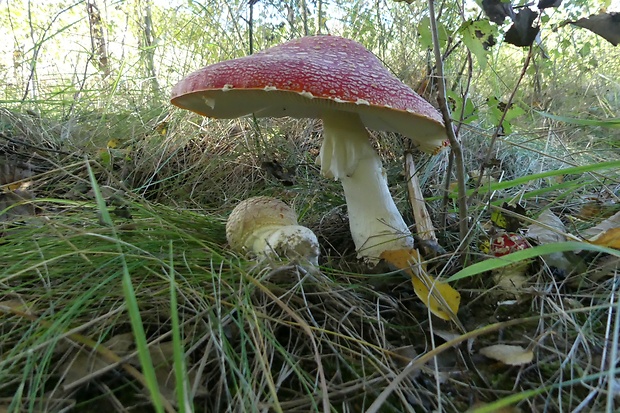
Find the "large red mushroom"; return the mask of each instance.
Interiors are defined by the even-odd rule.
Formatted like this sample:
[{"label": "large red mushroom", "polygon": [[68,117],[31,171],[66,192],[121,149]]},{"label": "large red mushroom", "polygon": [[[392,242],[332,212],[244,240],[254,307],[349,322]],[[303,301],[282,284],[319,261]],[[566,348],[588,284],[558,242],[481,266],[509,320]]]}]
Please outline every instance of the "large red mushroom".
[{"label": "large red mushroom", "polygon": [[366,128],[400,133],[412,139],[423,151],[435,153],[447,145],[445,130],[441,116],[437,110],[389,72],[374,55],[357,42],[337,36],[316,36],[300,38],[249,56],[210,65],[189,75],[173,87],[170,101],[175,105],[213,118],[233,118],[253,114],[257,117],[272,117],[319,118],[323,120],[324,139],[318,160],[323,176],[341,180],[346,198],[352,236],[359,256],[376,263],[383,251],[413,248],[413,238],[390,194],[381,161],[370,143]]}]

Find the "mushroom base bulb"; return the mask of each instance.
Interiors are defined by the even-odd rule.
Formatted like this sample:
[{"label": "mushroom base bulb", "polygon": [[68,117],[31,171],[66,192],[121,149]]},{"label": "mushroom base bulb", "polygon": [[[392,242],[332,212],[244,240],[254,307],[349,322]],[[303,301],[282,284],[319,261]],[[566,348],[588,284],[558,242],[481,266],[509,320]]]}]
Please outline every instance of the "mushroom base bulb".
[{"label": "mushroom base bulb", "polygon": [[256,233],[248,240],[252,245],[246,245],[247,250],[251,251],[261,258],[281,258],[285,257],[291,259],[305,259],[313,265],[318,267],[318,258],[320,253],[319,244],[316,236],[311,230],[306,227],[298,225],[291,225],[275,228],[266,228]]}]

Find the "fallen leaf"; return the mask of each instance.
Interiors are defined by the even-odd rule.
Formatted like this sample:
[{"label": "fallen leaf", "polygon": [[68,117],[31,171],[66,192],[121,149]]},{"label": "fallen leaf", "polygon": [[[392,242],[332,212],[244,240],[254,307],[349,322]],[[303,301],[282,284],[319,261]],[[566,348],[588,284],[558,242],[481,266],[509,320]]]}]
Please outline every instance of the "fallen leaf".
[{"label": "fallen leaf", "polygon": [[566,241],[566,229],[560,218],[556,216],[553,212],[547,209],[540,214],[536,222],[528,226],[527,236],[530,238],[535,240],[539,245],[557,242],[562,242]]},{"label": "fallen leaf", "polygon": [[[565,242],[567,239],[566,229],[561,219],[549,210],[545,210],[539,216],[536,222],[528,226],[527,236],[535,241],[540,245],[559,242]],[[585,271],[583,260],[572,251],[558,252],[545,255],[541,257],[547,265],[552,269],[554,274],[559,278],[563,278],[572,273],[577,273]]]},{"label": "fallen leaf", "polygon": [[[409,345],[391,349],[389,354],[391,359],[395,362],[393,363],[400,368],[406,368],[409,363],[413,360],[418,357],[418,353],[415,349],[413,345]],[[413,380],[420,375],[420,369],[414,369],[409,375],[408,377]]]},{"label": "fallen leaf", "polygon": [[526,287],[529,278],[526,276],[526,272],[532,260],[525,260],[525,261],[514,263],[493,271],[493,278],[496,286],[505,291],[508,291],[514,293],[518,293]]},{"label": "fallen leaf", "polygon": [[480,349],[479,353],[487,357],[501,362],[507,365],[518,366],[530,363],[533,359],[533,352],[520,346],[511,345],[497,344]]},{"label": "fallen leaf", "polygon": [[[516,232],[523,227],[519,218],[518,215],[527,216],[527,212],[523,206],[519,204],[513,205],[504,202],[501,208],[493,209],[491,216],[491,221],[498,227],[505,229],[510,232]],[[515,214],[506,213],[504,210],[514,213]]]},{"label": "fallen leaf", "polygon": [[530,350],[525,349],[520,346],[513,346],[506,344],[496,344],[492,346],[486,347],[480,349],[480,354],[491,359],[496,360],[510,366],[521,366],[528,363],[531,363],[534,358],[534,353]]},{"label": "fallen leaf", "polygon": [[31,201],[34,199],[34,195],[30,192],[25,190],[16,190],[16,191],[0,194],[0,222],[11,221],[19,218],[17,217],[30,216],[35,215],[35,209],[34,205]]},{"label": "fallen leaf", "polygon": [[590,228],[583,232],[583,236],[588,239],[592,242],[596,238],[600,236],[607,231],[618,228],[620,228],[620,210],[619,212],[601,222],[595,226]]},{"label": "fallen leaf", "polygon": [[[68,386],[75,382],[93,374],[113,364],[103,357],[94,349],[87,349],[84,347],[74,350],[74,355],[68,357],[62,367],[61,371],[64,371],[64,384]],[[103,343],[102,346],[116,354],[117,356],[122,357],[128,354],[134,343],[132,333],[124,333],[112,337]]]},{"label": "fallen leaf", "polygon": [[606,231],[600,234],[596,237],[588,241],[596,245],[608,247],[618,249],[620,249],[620,228],[614,228]]},{"label": "fallen leaf", "polygon": [[25,313],[23,314],[34,315],[35,313],[35,308],[33,303],[28,303],[21,300],[13,299],[9,299],[11,300],[0,301],[0,309],[3,312],[8,312],[18,314]]},{"label": "fallen leaf", "polygon": [[460,303],[460,294],[449,285],[443,282],[437,281],[426,273],[425,267],[421,262],[420,255],[416,249],[402,249],[398,250],[384,251],[379,257],[396,268],[405,272],[410,276],[416,294],[420,299],[430,310],[433,314],[442,319],[447,320],[451,320],[458,325],[461,325],[456,316]]},{"label": "fallen leaf", "polygon": [[108,140],[106,147],[107,145],[107,148],[114,149],[118,147],[120,143],[120,140],[115,138]]},{"label": "fallen leaf", "polygon": [[[164,397],[172,403],[176,403],[176,382],[174,366],[174,345],[171,340],[170,342],[160,342],[149,345],[149,350],[152,361],[155,368],[155,374],[159,386],[159,390]],[[185,380],[188,382],[189,386],[193,386],[196,379],[195,371],[191,371],[186,374]],[[206,394],[207,388],[199,387],[196,395],[200,396]]]},{"label": "fallen leaf", "polygon": [[29,163],[25,163],[11,158],[7,156],[0,157],[0,186],[5,186],[9,190],[22,189],[22,185],[27,183],[32,181],[24,181],[33,176],[36,170],[35,166]]}]

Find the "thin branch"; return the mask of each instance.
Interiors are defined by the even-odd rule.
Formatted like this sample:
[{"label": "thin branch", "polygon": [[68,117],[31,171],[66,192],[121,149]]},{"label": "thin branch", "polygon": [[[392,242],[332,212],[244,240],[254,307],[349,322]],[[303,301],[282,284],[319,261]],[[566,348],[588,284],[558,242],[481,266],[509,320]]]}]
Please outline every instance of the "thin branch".
[{"label": "thin branch", "polygon": [[443,64],[439,40],[435,9],[433,0],[428,0],[430,22],[436,66],[438,94],[437,99],[443,117],[447,135],[451,145],[451,149],[454,155],[454,162],[456,169],[458,187],[459,225],[459,231],[461,243],[459,250],[462,252],[466,252],[468,248],[468,244],[464,242],[469,232],[467,214],[467,202],[465,182],[465,174],[464,159],[461,145],[456,136],[447,102],[446,88]]}]

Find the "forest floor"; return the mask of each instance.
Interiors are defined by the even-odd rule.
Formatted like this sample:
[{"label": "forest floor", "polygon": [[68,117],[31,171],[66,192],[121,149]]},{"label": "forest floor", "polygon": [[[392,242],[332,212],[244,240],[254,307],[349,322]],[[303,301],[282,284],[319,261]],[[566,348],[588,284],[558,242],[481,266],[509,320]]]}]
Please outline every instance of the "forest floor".
[{"label": "forest floor", "polygon": [[[85,113],[67,122],[0,109],[0,333],[0,411],[62,412],[158,411],[235,412],[246,411],[495,412],[617,411],[620,407],[620,383],[618,371],[620,252],[581,241],[619,226],[620,196],[620,153],[618,136],[601,138],[612,129],[571,125],[550,120],[499,140],[476,195],[471,197],[468,216],[473,230],[466,267],[454,253],[460,247],[454,193],[444,199],[442,188],[448,162],[448,152],[432,157],[415,153],[419,176],[443,251],[424,257],[427,273],[448,282],[462,295],[458,315],[463,331],[455,323],[434,317],[416,296],[410,276],[380,264],[370,269],[356,258],[340,183],[322,178],[314,161],[321,144],[320,122],[287,120],[212,122],[178,110],[160,109],[142,113]],[[316,233],[321,246],[320,268],[289,260],[256,261],[231,252],[225,240],[226,217],[239,201],[255,195],[274,195],[295,207],[301,222]],[[413,224],[402,158],[408,144],[394,135],[373,134],[373,142],[382,156],[394,198],[408,223]],[[470,191],[489,149],[486,131],[463,127]],[[493,257],[492,242],[504,233],[515,233],[539,249],[528,258],[524,252],[509,267]],[[588,150],[563,152],[571,144]]]}]

